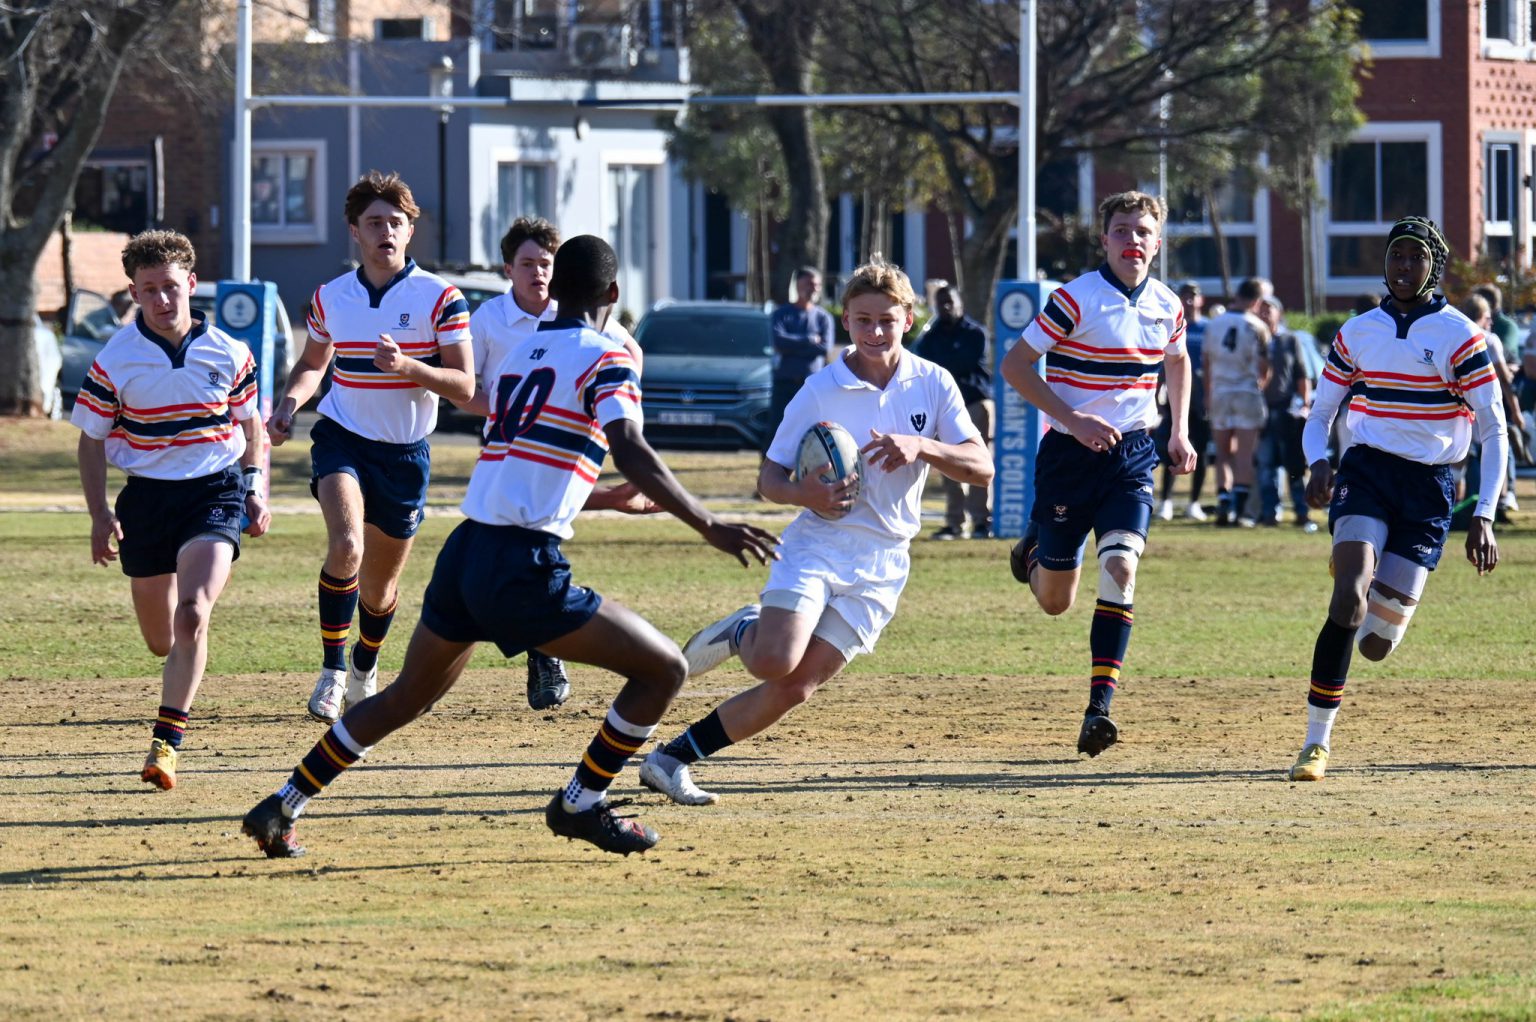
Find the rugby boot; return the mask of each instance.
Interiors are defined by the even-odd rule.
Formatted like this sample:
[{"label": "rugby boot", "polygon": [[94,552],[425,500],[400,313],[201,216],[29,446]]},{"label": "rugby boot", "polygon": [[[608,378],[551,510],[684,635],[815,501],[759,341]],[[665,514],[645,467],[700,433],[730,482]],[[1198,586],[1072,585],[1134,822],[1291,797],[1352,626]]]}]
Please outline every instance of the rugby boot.
[{"label": "rugby boot", "polygon": [[294,821],[283,813],[281,799],[275,793],[266,798],[247,813],[242,822],[242,832],[253,838],[267,858],[286,858],[302,856],[307,852],[296,840]]},{"label": "rugby boot", "polygon": [[689,766],[666,754],[659,745],[649,753],[639,768],[639,779],[644,786],[665,796],[677,804],[691,806],[712,804],[718,801],[717,794],[700,789],[692,780]]},{"label": "rugby boot", "polygon": [[643,852],[653,847],[659,840],[659,835],[651,828],[629,817],[621,817],[612,812],[616,808],[628,804],[628,800],[611,803],[605,799],[585,811],[571,812],[565,810],[563,794],[557,792],[546,808],[546,824],[554,834],[573,840],[579,839],[592,844],[602,850],[627,856],[634,852]]},{"label": "rugby boot", "polygon": [[150,748],[141,772],[141,780],[167,791],[173,789],[176,783],[176,767],[178,756],[178,750],[163,739],[157,738],[152,740]]},{"label": "rugby boot", "polygon": [[1081,727],[1077,745],[1077,751],[1090,757],[1095,757],[1116,743],[1118,739],[1118,728],[1108,716],[1090,714],[1085,716]]},{"label": "rugby boot", "polygon": [[1324,777],[1330,751],[1323,745],[1314,743],[1306,745],[1290,771],[1290,781],[1320,781]]},{"label": "rugby boot", "polygon": [[683,647],[682,651],[689,665],[689,676],[694,677],[713,669],[739,652],[737,637],[745,622],[756,620],[761,614],[760,605],[754,603],[741,608],[725,618],[695,633]]},{"label": "rugby boot", "polygon": [[527,700],[530,708],[536,710],[552,709],[560,706],[569,698],[571,691],[570,682],[561,660],[530,649],[527,658]]}]

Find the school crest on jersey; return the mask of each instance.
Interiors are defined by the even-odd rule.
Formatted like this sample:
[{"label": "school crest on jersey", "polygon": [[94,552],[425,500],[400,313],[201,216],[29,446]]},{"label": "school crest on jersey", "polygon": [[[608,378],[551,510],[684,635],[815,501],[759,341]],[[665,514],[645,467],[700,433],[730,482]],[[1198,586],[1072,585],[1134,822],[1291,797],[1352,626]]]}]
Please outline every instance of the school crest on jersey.
[{"label": "school crest on jersey", "polygon": [[914,429],[920,431],[923,429],[927,421],[927,414],[924,412],[913,412],[910,416],[910,420]]},{"label": "school crest on jersey", "polygon": [[1428,365],[1434,365],[1433,353],[1431,349],[1423,349],[1423,356],[1422,363]]},{"label": "school crest on jersey", "polygon": [[410,312],[403,312],[399,314],[398,325],[401,328],[407,328],[410,324]]},{"label": "school crest on jersey", "polygon": [[207,373],[208,379],[210,384],[217,385],[220,381],[220,377],[218,372],[214,370],[209,370]]},{"label": "school crest on jersey", "polygon": [[1067,521],[1067,513],[1070,507],[1066,505],[1053,505],[1054,517],[1054,521],[1060,523]]}]

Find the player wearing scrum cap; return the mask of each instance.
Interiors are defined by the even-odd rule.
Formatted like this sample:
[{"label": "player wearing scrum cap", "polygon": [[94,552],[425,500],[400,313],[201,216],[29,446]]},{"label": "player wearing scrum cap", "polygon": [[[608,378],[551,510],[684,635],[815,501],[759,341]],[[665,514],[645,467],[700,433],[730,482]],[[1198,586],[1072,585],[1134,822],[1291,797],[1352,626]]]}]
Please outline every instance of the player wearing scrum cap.
[{"label": "player wearing scrum cap", "polygon": [[[1383,660],[1401,641],[1430,573],[1438,564],[1450,525],[1453,487],[1450,466],[1466,457],[1474,430],[1483,444],[1480,493],[1465,543],[1466,556],[1480,575],[1493,570],[1499,558],[1491,522],[1506,463],[1507,441],[1498,385],[1482,331],[1434,291],[1450,251],[1434,222],[1411,215],[1393,225],[1386,242],[1385,279],[1388,295],[1377,308],[1345,322],[1334,341],[1302,437],[1310,471],[1306,497],[1312,508],[1329,508],[1334,586],[1327,617],[1315,643],[1309,695],[1309,721],[1303,751],[1289,774],[1294,781],[1321,781],[1328,763],[1331,731],[1342,697],[1354,645],[1370,660]],[[1353,384],[1360,390],[1349,402],[1346,418],[1355,438],[1335,474],[1325,453],[1333,419]]]}]

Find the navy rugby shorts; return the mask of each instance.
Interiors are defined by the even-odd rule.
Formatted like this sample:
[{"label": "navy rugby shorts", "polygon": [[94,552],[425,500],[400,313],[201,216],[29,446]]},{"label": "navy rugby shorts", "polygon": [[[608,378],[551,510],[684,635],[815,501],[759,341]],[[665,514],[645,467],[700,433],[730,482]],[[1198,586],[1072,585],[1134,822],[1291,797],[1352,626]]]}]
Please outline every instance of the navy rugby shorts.
[{"label": "navy rugby shorts", "polygon": [[1147,536],[1153,500],[1153,473],[1159,459],[1153,438],[1144,429],[1125,432],[1120,442],[1107,452],[1092,452],[1067,433],[1053,429],[1044,436],[1038,449],[1035,473],[1035,497],[1030,517],[1038,529],[1038,562],[1049,570],[1071,570],[1080,564],[1089,531],[1101,535],[1121,530]]},{"label": "navy rugby shorts", "polygon": [[424,599],[421,621],[437,635],[450,642],[494,642],[505,657],[511,657],[576,630],[596,614],[602,598],[592,590],[572,583],[569,566],[561,551],[559,537],[541,531],[465,520],[452,531],[437,559]]}]

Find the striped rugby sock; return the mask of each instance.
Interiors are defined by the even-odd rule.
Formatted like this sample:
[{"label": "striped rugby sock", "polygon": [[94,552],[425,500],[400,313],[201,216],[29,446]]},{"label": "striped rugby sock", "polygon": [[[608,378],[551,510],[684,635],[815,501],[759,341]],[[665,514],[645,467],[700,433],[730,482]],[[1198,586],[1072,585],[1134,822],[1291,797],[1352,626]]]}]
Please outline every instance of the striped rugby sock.
[{"label": "striped rugby sock", "polygon": [[349,735],[342,721],[335,723],[296,767],[288,782],[276,792],[283,803],[285,815],[294,818],[300,814],[309,800],[317,795],[346,769],[365,756],[370,747],[360,745]]},{"label": "striped rugby sock", "polygon": [[173,748],[180,748],[190,711],[162,705],[158,711],[157,720],[153,727],[152,738],[163,740]]},{"label": "striped rugby sock", "polygon": [[1090,628],[1091,675],[1089,713],[1107,716],[1118,684],[1133,625],[1133,605],[1117,603],[1100,598],[1097,602]]},{"label": "striped rugby sock", "polygon": [[628,760],[656,730],[657,725],[637,725],[626,721],[611,706],[606,719],[593,739],[564,792],[565,809],[577,812],[585,810],[601,801],[613,780]]},{"label": "striped rugby sock", "polygon": [[1326,619],[1315,643],[1308,699],[1309,711],[1309,724],[1306,744],[1319,744],[1328,747],[1333,721],[1341,703],[1354,648],[1356,629],[1335,623],[1332,619]]},{"label": "striped rugby sock", "polygon": [[359,621],[359,642],[353,647],[352,654],[353,663],[358,670],[365,672],[376,666],[379,650],[390,629],[398,604],[398,595],[386,610],[376,612],[363,601],[358,601]]},{"label": "striped rugby sock", "polygon": [[353,617],[358,605],[358,579],[356,574],[344,579],[333,577],[322,568],[319,579],[319,616],[323,647],[323,666],[328,669],[343,670],[347,669],[346,648]]}]

